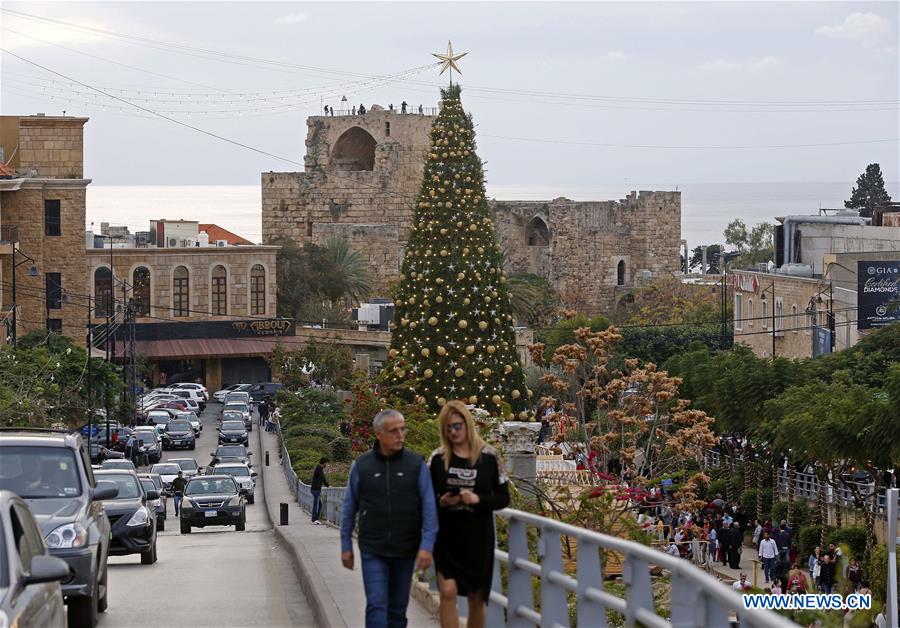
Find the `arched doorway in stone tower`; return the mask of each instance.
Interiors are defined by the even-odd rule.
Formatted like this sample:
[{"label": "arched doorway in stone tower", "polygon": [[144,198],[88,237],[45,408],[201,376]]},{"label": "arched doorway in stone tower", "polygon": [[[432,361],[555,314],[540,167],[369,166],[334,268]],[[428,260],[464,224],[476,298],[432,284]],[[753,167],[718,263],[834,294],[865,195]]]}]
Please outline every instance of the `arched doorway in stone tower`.
[{"label": "arched doorway in stone tower", "polygon": [[360,127],[352,127],[343,133],[335,143],[331,158],[332,166],[340,170],[359,171],[370,171],[374,170],[375,152],[377,143],[373,136]]},{"label": "arched doorway in stone tower", "polygon": [[546,247],[550,245],[550,237],[549,230],[543,219],[539,216],[534,216],[529,222],[526,227],[526,241],[528,246],[535,246]]}]

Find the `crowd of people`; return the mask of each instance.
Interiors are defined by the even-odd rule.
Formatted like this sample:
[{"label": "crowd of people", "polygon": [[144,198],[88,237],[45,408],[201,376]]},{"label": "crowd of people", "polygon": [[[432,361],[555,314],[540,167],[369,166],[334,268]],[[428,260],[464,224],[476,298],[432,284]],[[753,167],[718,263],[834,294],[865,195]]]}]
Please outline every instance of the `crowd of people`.
[{"label": "crowd of people", "polygon": [[[352,106],[349,111],[350,115],[365,115],[369,112],[363,104],[358,105],[360,106]],[[414,113],[412,109],[405,100],[401,102],[399,109],[399,114],[404,115]],[[324,114],[327,116],[334,116],[334,106],[324,105]],[[424,115],[424,108],[422,104],[419,104],[417,111],[418,115]],[[393,113],[396,111],[394,105],[390,103],[388,109],[389,112]]]}]

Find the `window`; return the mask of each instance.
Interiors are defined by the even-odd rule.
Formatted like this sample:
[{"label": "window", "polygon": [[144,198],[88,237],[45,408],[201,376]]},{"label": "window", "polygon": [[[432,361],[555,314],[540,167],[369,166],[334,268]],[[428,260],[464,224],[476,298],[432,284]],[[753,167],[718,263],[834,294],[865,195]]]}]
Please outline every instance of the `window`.
[{"label": "window", "polygon": [[812,332],[812,328],[815,324],[815,314],[816,316],[815,308],[811,307],[807,307],[806,312],[806,334],[811,336]]},{"label": "window", "polygon": [[741,330],[743,327],[743,303],[741,294],[734,294],[734,326],[735,330]]},{"label": "window", "polygon": [[538,246],[547,247],[550,243],[550,238],[548,226],[541,217],[536,216],[527,223],[525,234],[526,238],[526,242],[528,246]]},{"label": "window", "polygon": [[61,236],[61,217],[60,200],[44,200],[44,218],[45,236]]},{"label": "window", "polygon": [[306,233],[307,237],[312,237],[313,233],[313,222],[311,221],[307,221],[306,226]]},{"label": "window", "polygon": [[56,333],[62,333],[62,320],[57,318],[48,318],[47,323],[48,331]]},{"label": "window", "polygon": [[799,320],[798,307],[796,304],[792,304],[791,309],[791,321],[792,329],[794,333],[798,333],[799,327]]},{"label": "window", "polygon": [[761,317],[762,327],[765,329],[769,329],[769,323],[770,323],[768,314],[769,304],[768,300],[761,300]]},{"label": "window", "polygon": [[211,308],[214,315],[227,315],[227,271],[223,266],[218,265],[213,268],[211,284]]},{"label": "window", "polygon": [[625,276],[626,266],[624,260],[620,260],[617,265],[617,285],[621,286],[625,285]]},{"label": "window", "polygon": [[95,316],[100,317],[107,317],[112,315],[113,309],[113,305],[112,274],[109,268],[103,267],[95,269],[94,278],[94,298]]},{"label": "window", "polygon": [[752,327],[754,323],[754,305],[752,299],[748,299],[747,308],[747,322],[748,326]]},{"label": "window", "polygon": [[151,300],[150,291],[151,287],[150,282],[150,271],[145,267],[138,267],[133,272],[133,301],[135,308],[135,315],[139,317],[143,316],[145,317],[150,315]]},{"label": "window", "polygon": [[265,270],[262,265],[256,264],[251,269],[250,277],[251,303],[251,315],[266,315],[266,303]]},{"label": "window", "polygon": [[45,275],[45,287],[46,309],[60,309],[62,304],[62,296],[61,273],[55,273],[47,272]]},{"label": "window", "polygon": [[177,317],[185,317],[189,316],[190,306],[189,279],[189,274],[187,269],[183,266],[178,266],[175,270],[173,276],[173,315]]},{"label": "window", "polygon": [[389,137],[390,135],[390,122],[385,122],[385,136]]},{"label": "window", "polygon": [[774,322],[775,332],[782,332],[784,327],[784,306],[783,299],[776,297],[774,306],[775,308],[774,314],[775,314]]}]

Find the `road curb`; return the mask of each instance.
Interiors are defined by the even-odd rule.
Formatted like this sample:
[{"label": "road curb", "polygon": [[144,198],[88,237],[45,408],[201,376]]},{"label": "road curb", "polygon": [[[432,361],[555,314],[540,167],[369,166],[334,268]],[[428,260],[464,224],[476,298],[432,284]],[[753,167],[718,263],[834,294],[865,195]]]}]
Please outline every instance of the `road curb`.
[{"label": "road curb", "polygon": [[[306,597],[318,625],[338,628],[347,626],[338,606],[330,590],[323,586],[324,578],[315,568],[312,559],[302,545],[294,542],[286,536],[279,526],[274,525],[275,516],[272,509],[276,506],[270,502],[266,485],[273,469],[263,466],[263,495],[266,505],[266,510],[274,535],[282,544],[290,549],[291,562],[300,585]],[[261,452],[265,452],[263,441],[262,432],[258,431],[257,436]]]}]

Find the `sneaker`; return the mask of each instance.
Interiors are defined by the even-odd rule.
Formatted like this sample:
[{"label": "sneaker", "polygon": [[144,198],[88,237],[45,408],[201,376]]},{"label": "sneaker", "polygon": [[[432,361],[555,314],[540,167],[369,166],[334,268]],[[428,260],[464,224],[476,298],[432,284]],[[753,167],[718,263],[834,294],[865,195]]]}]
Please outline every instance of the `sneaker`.
[{"label": "sneaker", "polygon": [[317,520],[312,522],[312,525],[321,525],[321,522]]}]

